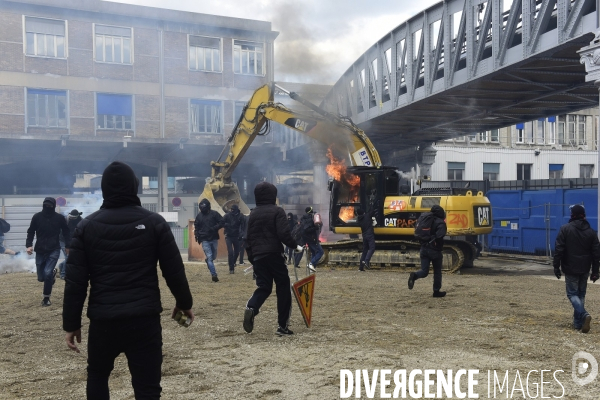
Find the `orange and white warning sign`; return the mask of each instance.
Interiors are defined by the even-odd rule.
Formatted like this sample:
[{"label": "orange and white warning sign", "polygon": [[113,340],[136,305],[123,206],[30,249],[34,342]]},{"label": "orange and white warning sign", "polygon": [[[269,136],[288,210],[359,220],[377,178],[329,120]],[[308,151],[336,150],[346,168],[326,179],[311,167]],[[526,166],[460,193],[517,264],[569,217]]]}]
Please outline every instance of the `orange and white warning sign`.
[{"label": "orange and white warning sign", "polygon": [[306,326],[310,328],[311,324],[311,320],[313,300],[314,289],[315,281],[315,276],[316,275],[312,274],[296,282],[292,286],[292,290],[297,301],[302,315],[304,319]]}]

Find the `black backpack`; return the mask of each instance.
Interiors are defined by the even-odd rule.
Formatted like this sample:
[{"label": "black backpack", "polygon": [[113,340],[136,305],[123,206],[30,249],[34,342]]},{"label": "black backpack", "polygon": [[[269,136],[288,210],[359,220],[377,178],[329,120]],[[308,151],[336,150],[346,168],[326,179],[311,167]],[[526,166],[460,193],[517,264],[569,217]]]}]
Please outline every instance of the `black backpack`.
[{"label": "black backpack", "polygon": [[0,218],[0,232],[5,233],[9,232],[10,230],[10,224],[4,220],[5,219]]},{"label": "black backpack", "polygon": [[303,225],[300,223],[295,225],[291,232],[291,234],[293,238],[297,245],[302,246],[304,246],[303,237],[304,230]]},{"label": "black backpack", "polygon": [[435,218],[434,214],[430,212],[426,212],[420,215],[415,225],[415,231],[414,236],[422,242],[430,242],[435,236],[435,232],[432,231],[432,229]]}]

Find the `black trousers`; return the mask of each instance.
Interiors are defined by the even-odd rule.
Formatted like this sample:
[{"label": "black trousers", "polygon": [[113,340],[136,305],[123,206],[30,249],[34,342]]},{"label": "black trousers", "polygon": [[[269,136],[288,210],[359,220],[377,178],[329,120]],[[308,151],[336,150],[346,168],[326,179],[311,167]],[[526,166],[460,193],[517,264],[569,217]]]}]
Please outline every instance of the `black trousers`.
[{"label": "black trousers", "polygon": [[240,248],[240,242],[239,238],[230,237],[226,237],[226,243],[228,254],[228,258],[229,270],[231,271],[235,269],[236,262],[239,256]]},{"label": "black trousers", "polygon": [[[375,250],[375,240],[374,236],[370,235],[363,235],[363,249],[360,261],[361,261],[361,265],[363,260],[368,263],[369,263],[372,256]],[[361,266],[362,269],[362,265]]]},{"label": "black trousers", "polygon": [[87,400],[106,400],[110,399],[108,380],[114,366],[114,360],[120,353],[125,353],[132,378],[131,382],[134,390],[135,399],[153,400],[160,398],[162,388],[160,387],[162,358],[162,330],[160,322],[160,315],[149,316],[119,320],[104,321],[90,320],[88,344],[88,357]]},{"label": "black trousers", "polygon": [[436,291],[440,290],[442,285],[442,269],[443,259],[442,252],[437,250],[422,246],[420,252],[421,265],[421,269],[415,273],[417,280],[428,276],[429,272],[430,264],[431,263],[433,267],[434,276],[433,285],[433,290]]},{"label": "black trousers", "polygon": [[240,242],[239,262],[239,264],[243,264],[244,263],[245,245],[245,241],[243,238]]},{"label": "black trousers", "polygon": [[281,328],[288,328],[289,320],[291,314],[292,300],[288,270],[283,257],[279,254],[274,253],[254,261],[254,272],[256,276],[257,289],[247,303],[247,307],[252,308],[257,316],[261,307],[272,292],[273,282],[275,282],[276,287],[278,318],[278,323]]}]

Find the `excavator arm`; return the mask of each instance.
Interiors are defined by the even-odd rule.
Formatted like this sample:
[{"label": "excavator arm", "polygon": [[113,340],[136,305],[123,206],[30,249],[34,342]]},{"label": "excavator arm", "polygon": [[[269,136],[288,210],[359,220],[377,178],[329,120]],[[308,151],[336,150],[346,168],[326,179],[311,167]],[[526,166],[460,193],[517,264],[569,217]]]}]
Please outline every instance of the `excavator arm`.
[{"label": "excavator arm", "polygon": [[239,119],[218,159],[211,162],[212,171],[211,176],[199,200],[206,198],[211,202],[212,209],[222,213],[234,204],[238,204],[242,213],[249,214],[249,208],[241,199],[238,188],[231,180],[231,175],[256,137],[268,133],[269,123],[275,122],[300,132],[323,143],[332,149],[336,157],[346,159],[349,164],[354,166],[381,167],[381,160],[377,151],[365,133],[353,124],[351,120],[330,114],[296,94],[279,87],[278,88],[317,113],[317,116],[307,115],[293,111],[278,103],[274,103],[274,84],[263,86],[256,90],[250,100],[245,106]]}]

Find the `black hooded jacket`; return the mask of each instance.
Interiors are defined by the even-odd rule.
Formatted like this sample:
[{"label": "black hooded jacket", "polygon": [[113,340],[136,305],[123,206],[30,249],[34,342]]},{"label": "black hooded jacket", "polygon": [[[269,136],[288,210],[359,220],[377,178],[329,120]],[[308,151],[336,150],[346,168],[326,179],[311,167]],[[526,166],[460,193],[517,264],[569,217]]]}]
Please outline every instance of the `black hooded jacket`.
[{"label": "black hooded jacket", "polygon": [[302,238],[305,243],[309,243],[313,244],[315,243],[319,243],[319,236],[320,230],[318,226],[314,222],[314,217],[312,213],[306,213],[301,217],[300,222],[302,226]]},{"label": "black hooded jacket", "polygon": [[432,225],[431,230],[435,238],[434,242],[422,244],[434,250],[443,251],[444,238],[447,232],[447,226],[445,220],[446,216],[445,212],[441,206],[435,205],[431,209],[431,213],[436,217]]},{"label": "black hooded jacket", "polygon": [[223,218],[225,236],[236,239],[241,238],[244,236],[246,229],[246,220],[243,214],[239,210],[228,212]]},{"label": "black hooded jacket", "polygon": [[375,215],[375,209],[372,210],[357,217],[357,221],[361,229],[362,234],[364,238],[374,237],[374,230],[372,217]]},{"label": "black hooded jacket", "polygon": [[196,240],[199,243],[206,241],[218,240],[220,237],[218,232],[224,225],[223,217],[216,211],[210,209],[210,202],[206,199],[202,199],[200,205],[205,204],[207,208],[206,214],[201,211],[197,214],[194,224],[195,231],[194,232]]},{"label": "black hooded jacket", "polygon": [[81,318],[89,281],[90,288],[87,315],[91,320],[112,320],[153,315],[158,315],[162,310],[157,265],[158,261],[164,278],[180,309],[190,309],[193,302],[180,253],[170,228],[162,216],[142,208],[137,193],[137,181],[132,169],[126,164],[114,161],[105,171],[102,178],[104,203],[100,210],[90,215],[80,222],[76,229],[66,267],[67,273],[63,306],[63,329],[71,333],[81,327]]},{"label": "black hooded jacket", "polygon": [[561,227],[555,241],[555,252],[553,260],[554,269],[562,267],[562,273],[571,275],[579,275],[587,273],[592,269],[592,275],[598,276],[600,260],[600,244],[596,233],[591,227],[588,221],[584,219],[573,219],[568,223]]},{"label": "black hooded jacket", "polygon": [[277,190],[275,186],[267,182],[261,182],[256,186],[254,191],[256,204],[249,217],[248,224],[248,232],[246,242],[246,248],[248,252],[248,259],[252,262],[257,257],[272,253],[278,253],[283,254],[284,250],[282,243],[289,247],[296,248],[297,246],[291,234],[285,212],[281,207],[276,206],[276,202]]},{"label": "black hooded jacket", "polygon": [[44,203],[51,203],[54,207],[49,209],[45,206],[43,211],[34,214],[27,232],[26,247],[32,247],[34,236],[38,236],[36,242],[34,249],[37,253],[49,253],[55,250],[61,250],[59,238],[61,232],[64,239],[65,247],[69,249],[71,236],[64,216],[55,212],[56,202],[54,198],[48,197],[44,199]]}]

